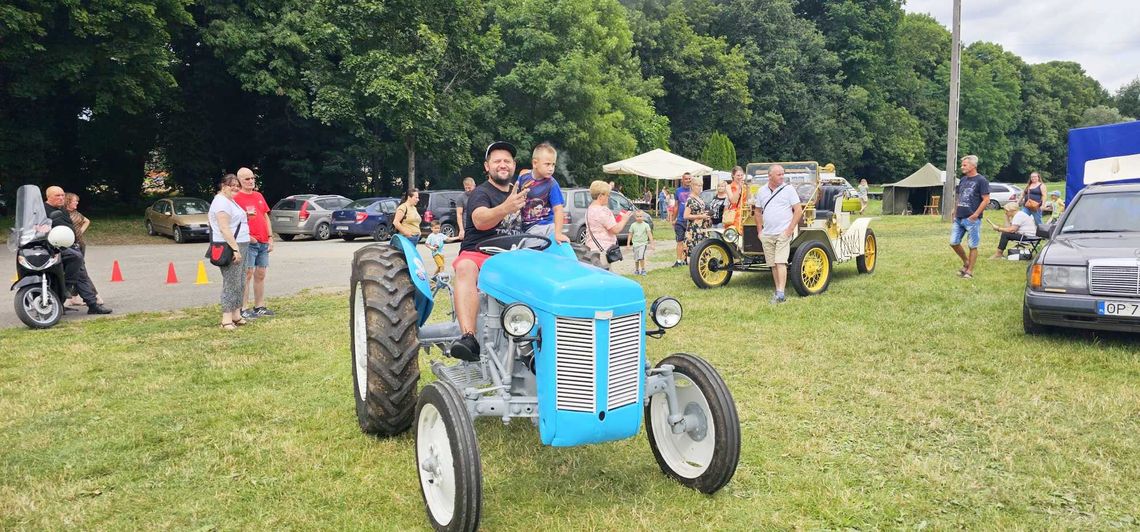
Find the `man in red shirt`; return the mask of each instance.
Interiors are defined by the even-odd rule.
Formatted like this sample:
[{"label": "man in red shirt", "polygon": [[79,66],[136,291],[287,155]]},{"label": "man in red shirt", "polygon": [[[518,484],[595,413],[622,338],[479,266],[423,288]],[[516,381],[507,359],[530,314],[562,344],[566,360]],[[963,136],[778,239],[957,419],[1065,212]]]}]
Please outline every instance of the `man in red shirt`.
[{"label": "man in red shirt", "polygon": [[246,213],[249,232],[251,238],[248,255],[244,259],[246,270],[246,280],[243,290],[242,304],[248,300],[248,291],[252,280],[254,295],[254,308],[242,310],[242,316],[247,319],[253,319],[264,316],[271,316],[275,314],[264,305],[264,283],[269,262],[269,254],[273,249],[273,238],[270,230],[269,207],[261,193],[255,190],[255,175],[250,169],[242,167],[237,173],[242,189],[232,198]]}]

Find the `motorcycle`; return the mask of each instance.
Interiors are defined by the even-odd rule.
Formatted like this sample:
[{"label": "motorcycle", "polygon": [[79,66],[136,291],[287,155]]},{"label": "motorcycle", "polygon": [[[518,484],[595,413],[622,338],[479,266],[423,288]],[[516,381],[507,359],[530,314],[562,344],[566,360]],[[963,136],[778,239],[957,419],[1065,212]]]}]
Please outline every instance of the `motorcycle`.
[{"label": "motorcycle", "polygon": [[59,322],[64,313],[64,302],[70,291],[66,281],[63,261],[62,250],[73,245],[75,238],[74,231],[64,226],[52,228],[38,186],[25,185],[18,188],[15,209],[15,222],[8,240],[8,248],[16,254],[17,268],[17,279],[10,289],[16,291],[14,302],[15,311],[19,319],[30,328],[39,329],[50,328]]}]

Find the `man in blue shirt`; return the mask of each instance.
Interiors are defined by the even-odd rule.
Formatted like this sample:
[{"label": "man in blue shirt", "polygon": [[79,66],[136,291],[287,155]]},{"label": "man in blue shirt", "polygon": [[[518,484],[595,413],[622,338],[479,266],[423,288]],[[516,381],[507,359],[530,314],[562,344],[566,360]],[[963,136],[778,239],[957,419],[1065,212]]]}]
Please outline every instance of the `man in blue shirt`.
[{"label": "man in blue shirt", "polygon": [[[971,280],[976,262],[980,243],[980,231],[983,211],[989,203],[990,190],[987,178],[977,172],[978,156],[968,155],[961,159],[961,171],[963,175],[958,186],[956,195],[957,201],[950,239],[950,246],[962,261],[963,266],[957,274],[961,277]],[[969,254],[967,254],[961,245],[963,238],[968,235]]]},{"label": "man in blue shirt", "polygon": [[684,218],[684,207],[690,195],[690,187],[692,178],[691,173],[687,172],[682,175],[682,185],[676,188],[674,196],[676,200],[677,212],[674,226],[676,245],[676,260],[673,267],[685,266],[685,259],[687,255],[685,242],[686,238],[686,224]]},{"label": "man in blue shirt", "polygon": [[667,202],[666,189],[661,189],[658,194],[656,207],[658,212],[661,219],[667,219]]}]

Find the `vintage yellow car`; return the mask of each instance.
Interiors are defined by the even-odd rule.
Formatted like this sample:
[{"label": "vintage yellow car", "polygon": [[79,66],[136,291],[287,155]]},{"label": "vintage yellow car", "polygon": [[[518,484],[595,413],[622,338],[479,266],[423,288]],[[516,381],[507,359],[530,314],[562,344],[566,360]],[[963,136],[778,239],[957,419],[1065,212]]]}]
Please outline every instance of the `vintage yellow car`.
[{"label": "vintage yellow car", "polygon": [[690,276],[699,288],[712,288],[726,285],[734,272],[769,271],[757,231],[751,200],[759,189],[767,183],[768,168],[778,163],[785,168],[785,182],[797,190],[806,212],[793,235],[787,281],[800,296],[815,295],[826,291],[829,285],[834,264],[855,260],[859,273],[872,273],[876,267],[878,246],[875,234],[869,227],[871,217],[852,218],[860,209],[860,201],[852,194],[850,185],[821,184],[821,168],[816,161],[753,163],[747,165],[745,181],[748,191],[746,212],[741,222],[735,226],[712,230],[707,238],[696,245],[690,256]]}]

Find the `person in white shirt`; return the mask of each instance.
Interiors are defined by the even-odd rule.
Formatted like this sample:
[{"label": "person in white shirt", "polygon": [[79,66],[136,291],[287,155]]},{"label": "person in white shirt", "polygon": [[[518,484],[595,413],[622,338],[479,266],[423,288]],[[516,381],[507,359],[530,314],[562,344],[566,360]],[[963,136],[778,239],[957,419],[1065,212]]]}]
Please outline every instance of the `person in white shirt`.
[{"label": "person in white shirt", "polygon": [[1003,258],[1005,250],[1010,241],[1018,242],[1024,237],[1036,237],[1036,224],[1033,216],[1021,210],[1015,202],[1009,202],[1003,206],[1007,220],[1007,226],[1003,227],[994,226],[994,229],[1002,233],[995,254],[990,258],[995,259]]},{"label": "person in white shirt", "polygon": [[754,198],[753,208],[760,240],[762,244],[766,262],[772,269],[775,291],[770,303],[777,304],[785,301],[785,289],[787,277],[787,267],[790,251],[790,244],[797,226],[803,214],[803,208],[799,196],[794,187],[784,183],[784,168],[780,165],[772,165],[768,171],[768,182],[766,186],[761,187]]}]

